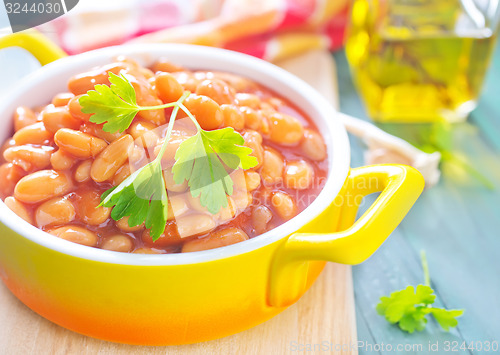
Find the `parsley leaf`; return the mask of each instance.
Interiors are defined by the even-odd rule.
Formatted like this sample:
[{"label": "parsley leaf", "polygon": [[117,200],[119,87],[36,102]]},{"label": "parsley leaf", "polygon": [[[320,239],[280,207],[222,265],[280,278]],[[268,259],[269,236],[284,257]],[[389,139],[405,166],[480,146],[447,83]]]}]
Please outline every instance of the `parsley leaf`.
[{"label": "parsley leaf", "polygon": [[427,322],[424,316],[428,313],[427,306],[433,303],[435,299],[435,295],[433,295],[433,290],[428,286],[418,285],[416,289],[412,286],[409,286],[405,289],[391,293],[390,297],[381,297],[381,301],[377,306],[376,310],[380,315],[384,315],[387,321],[392,324],[399,323],[399,327],[407,332],[412,333],[416,330],[420,331],[424,329]]},{"label": "parsley leaf", "polygon": [[416,292],[414,286],[409,286],[405,289],[391,293],[390,297],[381,297],[381,303],[378,304],[377,308],[378,314],[384,314],[390,323],[397,323],[403,318],[408,311],[415,312],[415,305],[423,304],[424,305],[428,305],[433,303],[435,298],[433,291],[430,287],[418,284]]},{"label": "parsley leaf", "polygon": [[420,307],[414,310],[414,312],[410,313],[404,315],[399,322],[399,327],[403,330],[412,333],[416,330],[421,332],[425,327],[427,323],[427,319],[425,317],[426,313],[422,312],[422,308]]},{"label": "parsley leaf", "polygon": [[449,310],[438,308],[432,308],[431,311],[432,314],[436,320],[444,330],[449,331],[450,327],[455,327],[459,324],[456,318],[462,315],[464,311],[462,310]]},{"label": "parsley leaf", "polygon": [[101,205],[107,207],[113,207],[111,217],[115,220],[119,220],[124,217],[128,216],[130,217],[128,222],[130,227],[138,226],[144,222],[147,229],[150,229],[150,235],[155,242],[164,231],[166,223],[168,219],[168,198],[162,168],[162,158],[164,154],[173,129],[174,122],[179,110],[179,104],[190,94],[187,92],[178,100],[172,112],[167,130],[165,141],[160,152],[154,160],[132,174],[119,185],[105,192],[101,197]]},{"label": "parsley leaf", "polygon": [[117,187],[107,191],[103,197],[101,204],[106,207],[114,207],[110,216],[115,220],[119,220],[129,215],[129,226],[136,226],[145,222],[146,228],[151,230],[151,235],[157,238],[163,233],[168,216],[168,200],[165,183],[162,176],[161,162],[154,161],[138,170],[130,176]]},{"label": "parsley leaf", "polygon": [[424,329],[427,323],[426,315],[431,313],[444,330],[448,331],[450,327],[455,327],[458,323],[457,318],[463,314],[464,310],[448,310],[441,308],[431,307],[436,298],[434,291],[429,285],[430,281],[426,257],[423,251],[421,257],[426,281],[426,285],[418,285],[415,289],[412,285],[402,290],[391,293],[390,297],[381,297],[380,302],[376,307],[378,314],[384,316],[389,323],[398,325],[402,330],[412,333],[416,330],[421,331]]},{"label": "parsley leaf", "polygon": [[103,126],[103,131],[113,133],[122,132],[128,128],[136,115],[141,109],[137,104],[134,88],[123,74],[120,77],[110,72],[109,80],[112,84],[110,87],[102,84],[95,85],[94,90],[89,91],[78,100],[82,108],[82,113],[91,114],[90,121],[99,124],[105,123]]},{"label": "parsley leaf", "polygon": [[110,89],[124,101],[130,105],[137,106],[136,95],[135,90],[128,79],[122,74],[118,76],[111,72],[110,73],[109,80],[111,84]]},{"label": "parsley leaf", "polygon": [[198,133],[181,143],[175,155],[175,163],[172,169],[174,180],[178,185],[187,180],[191,193],[194,198],[200,197],[200,202],[210,213],[215,214],[228,205],[227,196],[233,194],[233,182],[227,169],[231,171],[240,168],[246,169],[256,166],[258,162],[255,157],[251,156],[252,149],[244,146],[244,138],[230,127],[218,130],[208,131],[198,128]]}]

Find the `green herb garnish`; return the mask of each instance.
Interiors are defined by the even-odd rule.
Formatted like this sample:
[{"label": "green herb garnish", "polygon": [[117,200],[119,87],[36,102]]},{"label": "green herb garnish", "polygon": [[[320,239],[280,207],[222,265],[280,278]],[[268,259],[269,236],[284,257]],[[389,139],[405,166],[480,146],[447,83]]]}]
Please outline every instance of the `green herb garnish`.
[{"label": "green herb garnish", "polygon": [[421,251],[421,259],[424,272],[425,281],[425,285],[418,285],[415,290],[414,286],[409,286],[405,289],[391,293],[390,297],[381,297],[376,309],[379,314],[384,316],[389,323],[398,325],[400,329],[413,334],[414,330],[421,331],[424,329],[427,323],[427,315],[432,314],[436,320],[444,330],[449,331],[450,327],[455,327],[458,323],[456,318],[462,315],[465,310],[448,310],[431,306],[435,300],[434,290],[430,286],[430,279],[425,251]]},{"label": "green herb garnish", "polygon": [[203,130],[189,110],[182,103],[191,94],[187,92],[175,102],[162,105],[142,107],[137,104],[134,88],[124,75],[118,76],[110,72],[109,79],[111,86],[97,85],[79,100],[83,113],[92,114],[90,121],[99,124],[103,124],[103,130],[111,133],[122,132],[129,128],[137,113],[146,110],[155,110],[173,107],[164,142],[158,155],[154,160],[132,174],[119,185],[105,192],[101,197],[101,206],[114,207],[110,217],[116,220],[129,216],[129,226],[133,227],[144,223],[154,242],[160,237],[164,230],[168,217],[168,198],[162,172],[162,159],[168,145],[175,121],[179,110],[184,111],[197,128],[198,132],[180,144],[175,156],[175,163],[172,169],[175,182],[179,184],[187,180],[192,197],[200,197],[200,203],[213,214],[219,213],[220,209],[228,205],[227,196],[233,194],[233,183],[229,172],[238,168],[248,169],[257,165],[257,159],[251,155],[253,149],[243,146],[244,140],[242,136],[229,127],[222,129],[210,131]]},{"label": "green herb garnish", "polygon": [[[232,170],[239,168],[248,169],[257,165],[257,159],[251,155],[252,149],[244,146],[244,138],[231,127],[210,131],[203,130],[193,117],[198,133],[180,144],[175,156],[176,161],[172,169],[174,180],[178,185],[187,180],[193,197],[200,197],[201,204],[206,207],[210,213],[215,214],[223,207],[228,207],[227,195],[233,195],[233,182],[226,170],[225,165]],[[180,108],[185,109],[182,103]]]},{"label": "green herb garnish", "polygon": [[82,112],[88,114],[92,114],[90,121],[94,123],[100,124],[104,123],[103,130],[111,133],[122,132],[129,128],[133,120],[138,112],[146,110],[155,110],[178,106],[176,102],[155,106],[142,107],[137,104],[135,90],[127,78],[122,74],[118,76],[110,72],[109,75],[110,86],[99,84],[94,86],[95,90],[89,91],[78,100],[82,108]]}]

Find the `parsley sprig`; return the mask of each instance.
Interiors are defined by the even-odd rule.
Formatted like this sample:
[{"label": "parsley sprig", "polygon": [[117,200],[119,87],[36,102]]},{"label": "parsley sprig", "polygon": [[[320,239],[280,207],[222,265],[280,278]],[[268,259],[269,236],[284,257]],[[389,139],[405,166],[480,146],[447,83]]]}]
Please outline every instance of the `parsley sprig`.
[{"label": "parsley sprig", "polygon": [[78,100],[82,108],[82,112],[88,114],[92,114],[90,121],[97,124],[103,124],[103,131],[111,133],[122,132],[129,128],[136,115],[141,111],[163,109],[178,106],[179,102],[174,102],[162,105],[154,106],[138,106],[136,99],[136,94],[134,88],[128,79],[122,74],[119,76],[111,72],[109,74],[110,86],[102,84],[95,85],[93,90],[89,91]]},{"label": "parsley sprig", "polygon": [[444,330],[449,331],[450,328],[457,326],[458,322],[456,318],[462,315],[465,310],[448,310],[431,306],[436,298],[434,291],[430,286],[430,279],[426,255],[423,250],[421,253],[421,259],[424,272],[425,284],[416,287],[410,286],[402,290],[391,293],[390,297],[381,297],[376,309],[379,314],[385,317],[389,323],[398,325],[401,330],[412,333],[416,330],[421,332],[427,324],[427,315],[432,314],[436,320]]},{"label": "parsley sprig", "polygon": [[206,207],[210,213],[215,214],[219,212],[221,206],[225,208],[229,205],[226,195],[233,195],[233,182],[224,165],[231,170],[252,168],[258,164],[257,159],[253,156],[249,156],[253,149],[243,146],[245,139],[231,127],[210,131],[203,130],[197,121],[181,102],[180,108],[190,117],[197,128],[197,133],[180,144],[175,156],[176,161],[172,169],[174,180],[178,185],[187,180],[193,197],[200,197],[201,204]]},{"label": "parsley sprig", "polygon": [[228,198],[233,192],[233,182],[230,176],[230,172],[239,168],[248,169],[258,165],[257,159],[251,155],[253,149],[243,146],[244,138],[231,127],[210,131],[203,130],[196,119],[183,103],[190,93],[186,92],[175,102],[154,106],[141,106],[137,104],[135,91],[129,80],[123,74],[119,76],[110,72],[109,76],[110,86],[98,84],[79,99],[83,113],[92,114],[89,121],[103,125],[103,130],[111,133],[122,132],[129,128],[137,113],[146,110],[155,110],[173,107],[164,141],[158,154],[154,160],[133,173],[119,185],[105,192],[101,197],[101,206],[113,207],[111,217],[116,220],[129,216],[129,226],[133,227],[144,223],[154,242],[160,237],[164,230],[168,217],[168,197],[163,176],[162,159],[168,146],[171,135],[179,110],[183,110],[197,128],[197,133],[180,144],[175,156],[175,163],[172,169],[174,181],[179,184],[187,181],[192,196],[200,199],[201,204],[213,214],[219,213],[220,209],[228,206]]}]

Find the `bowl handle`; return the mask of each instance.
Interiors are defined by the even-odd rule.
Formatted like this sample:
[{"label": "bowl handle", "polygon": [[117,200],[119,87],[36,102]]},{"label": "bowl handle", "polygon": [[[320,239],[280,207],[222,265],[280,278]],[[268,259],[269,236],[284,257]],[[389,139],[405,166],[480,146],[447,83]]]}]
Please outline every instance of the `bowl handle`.
[{"label": "bowl handle", "polygon": [[[352,265],[360,263],[369,258],[380,246],[399,224],[422,192],[424,185],[424,180],[421,174],[414,168],[402,165],[374,165],[360,168],[352,169],[347,181],[346,194],[350,198],[344,200],[340,216],[338,232],[334,233],[298,233],[292,234],[276,254],[271,268],[269,296],[268,300],[269,306],[282,307],[292,304],[305,292],[309,261],[314,260],[330,261],[338,263]],[[371,207],[354,223],[358,208],[363,197],[374,192],[382,192]],[[338,208],[338,204],[334,203],[330,208]]]},{"label": "bowl handle", "polygon": [[62,49],[41,33],[35,30],[31,30],[30,32],[24,33],[24,32],[12,34],[6,36],[0,37],[0,50],[9,47],[21,47],[29,52],[39,61],[41,65],[45,65],[56,60],[68,56]]}]

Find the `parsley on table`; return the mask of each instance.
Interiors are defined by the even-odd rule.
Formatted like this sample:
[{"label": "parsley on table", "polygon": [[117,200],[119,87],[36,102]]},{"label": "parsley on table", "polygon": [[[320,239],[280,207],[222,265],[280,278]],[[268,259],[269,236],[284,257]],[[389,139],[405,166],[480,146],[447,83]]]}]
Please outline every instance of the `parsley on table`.
[{"label": "parsley on table", "polygon": [[159,153],[153,161],[133,173],[119,185],[105,192],[101,197],[101,206],[113,207],[111,217],[116,220],[129,216],[129,226],[133,227],[144,223],[154,242],[160,237],[164,230],[168,217],[168,197],[164,180],[161,162],[168,145],[175,121],[179,110],[184,111],[197,127],[197,133],[180,144],[175,156],[175,163],[172,170],[176,184],[187,181],[192,197],[200,197],[200,201],[213,215],[228,205],[227,196],[233,194],[233,183],[229,172],[239,168],[248,169],[258,165],[257,159],[251,155],[252,149],[244,146],[244,138],[231,127],[210,131],[206,131],[201,128],[196,119],[182,103],[191,94],[187,92],[175,102],[162,105],[144,107],[137,104],[135,90],[124,74],[120,76],[110,73],[109,78],[111,85],[95,85],[94,89],[78,99],[84,113],[91,114],[90,121],[99,124],[103,124],[103,130],[111,133],[122,132],[129,128],[137,113],[144,110],[155,110],[173,107],[165,138]]},{"label": "parsley on table", "polygon": [[424,329],[428,321],[426,317],[428,314],[432,314],[436,320],[444,330],[448,331],[452,327],[457,326],[458,322],[456,318],[462,315],[465,310],[447,310],[443,308],[432,307],[436,297],[433,290],[430,286],[430,280],[426,256],[422,250],[421,256],[425,279],[425,285],[419,285],[415,288],[411,286],[399,291],[394,292],[388,297],[381,297],[376,309],[379,314],[385,317],[388,322],[392,324],[396,324],[404,331],[412,333],[416,330],[421,331]]}]

